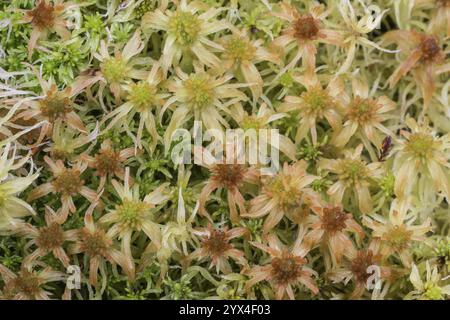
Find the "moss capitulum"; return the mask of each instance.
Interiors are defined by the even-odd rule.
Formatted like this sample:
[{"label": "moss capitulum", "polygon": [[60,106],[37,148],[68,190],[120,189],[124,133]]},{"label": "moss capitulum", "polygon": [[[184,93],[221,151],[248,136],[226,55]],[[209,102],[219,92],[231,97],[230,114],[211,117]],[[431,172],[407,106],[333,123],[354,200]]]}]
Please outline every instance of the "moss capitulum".
[{"label": "moss capitulum", "polygon": [[176,12],[169,22],[169,32],[174,35],[178,44],[182,46],[191,46],[197,41],[199,33],[201,29],[201,23],[197,16],[189,12],[178,11],[180,12]]},{"label": "moss capitulum", "polygon": [[201,110],[211,105],[214,99],[214,93],[213,89],[211,85],[211,80],[209,76],[203,75],[193,75],[184,82],[184,87],[189,95],[188,102],[193,110]]},{"label": "moss capitulum", "polygon": [[320,30],[319,25],[316,19],[310,15],[304,15],[299,18],[293,23],[294,35],[298,40],[302,40],[303,41],[308,40],[312,40],[317,39]]},{"label": "moss capitulum", "polygon": [[422,52],[422,57],[423,61],[433,61],[437,59],[441,56],[441,49],[438,42],[437,38],[436,38],[432,36],[426,36],[420,45],[420,48]]},{"label": "moss capitulum", "polygon": [[79,170],[74,169],[65,169],[61,174],[57,176],[53,182],[53,185],[56,191],[61,194],[67,196],[74,195],[78,193],[84,184],[84,180],[81,179]]},{"label": "moss capitulum", "polygon": [[107,238],[105,232],[100,229],[92,233],[88,229],[83,229],[80,231],[81,249],[82,251],[87,253],[91,257],[100,256],[107,257],[108,248],[112,245],[112,241]]},{"label": "moss capitulum", "polygon": [[395,249],[400,251],[405,249],[409,246],[412,234],[412,232],[407,230],[405,226],[403,225],[399,225],[401,226],[392,226],[390,230],[384,235],[384,240],[386,240],[389,246]]},{"label": "moss capitulum", "polygon": [[141,201],[136,201],[124,200],[122,204],[117,207],[116,210],[119,216],[121,227],[127,229],[136,230],[140,228],[143,221],[147,216],[151,208],[150,205]]},{"label": "moss capitulum", "polygon": [[301,267],[305,264],[306,260],[300,257],[296,257],[291,254],[287,252],[284,252],[281,257],[277,257],[273,258],[271,263],[272,271],[272,275],[277,284],[281,285],[285,285],[293,282],[300,276],[302,272]]},{"label": "moss capitulum", "polygon": [[376,118],[377,111],[380,107],[375,100],[370,98],[364,99],[360,97],[357,97],[351,102],[348,114],[349,119],[356,121],[359,123],[366,123],[371,121]]},{"label": "moss capitulum", "polygon": [[221,230],[212,230],[209,237],[206,237],[203,241],[203,245],[205,249],[210,255],[215,256],[220,256],[227,250],[231,248],[231,245],[227,242],[229,241],[225,232]]},{"label": "moss capitulum", "polygon": [[64,231],[58,223],[51,223],[48,227],[44,227],[39,230],[39,234],[36,240],[36,245],[40,248],[47,250],[50,250],[61,247],[64,241]]},{"label": "moss capitulum", "polygon": [[100,33],[104,30],[105,26],[104,22],[103,21],[103,17],[99,14],[98,13],[94,15],[90,15],[85,17],[84,26],[87,30],[92,31],[90,32]]},{"label": "moss capitulum", "polygon": [[243,180],[243,176],[245,172],[245,168],[243,165],[235,164],[216,164],[212,169],[213,176],[212,177],[213,180],[218,182],[221,186],[229,189],[232,188],[237,187],[241,184]]},{"label": "moss capitulum", "polygon": [[95,167],[97,170],[98,175],[103,176],[110,174],[114,174],[120,167],[121,162],[120,161],[120,157],[119,153],[109,149],[101,150],[95,157]]},{"label": "moss capitulum", "polygon": [[230,59],[236,61],[250,61],[254,58],[256,50],[249,40],[241,37],[234,36],[227,41],[224,45],[225,50],[224,55],[224,59]]},{"label": "moss capitulum", "polygon": [[346,226],[346,221],[348,218],[346,213],[342,211],[341,207],[325,207],[323,210],[323,215],[321,218],[322,226],[327,232],[332,234],[336,232],[342,231]]},{"label": "moss capitulum", "polygon": [[50,122],[54,122],[57,119],[63,118],[68,113],[73,111],[72,103],[71,101],[64,92],[59,92],[55,90],[50,90],[45,98],[39,101],[40,109],[43,116],[47,118]]},{"label": "moss capitulum", "polygon": [[41,0],[36,7],[27,14],[32,18],[31,23],[39,29],[51,28],[54,24],[55,14],[55,9],[52,3],[47,5],[45,0]]},{"label": "moss capitulum", "polygon": [[333,99],[329,95],[328,93],[319,86],[316,86],[301,94],[301,97],[303,101],[304,106],[306,109],[307,113],[316,115],[317,116],[322,116],[324,111],[334,105]]},{"label": "moss capitulum", "polygon": [[407,143],[406,144],[406,148],[409,152],[413,153],[416,157],[423,158],[430,156],[430,155],[433,150],[434,141],[432,136],[426,134],[420,133],[414,133],[416,134],[411,134]]},{"label": "moss capitulum", "polygon": [[24,269],[22,269],[14,280],[12,280],[11,290],[21,293],[25,295],[31,299],[35,297],[35,295],[39,293],[40,289],[40,281],[39,277],[32,273]]},{"label": "moss capitulum", "polygon": [[289,175],[279,174],[270,181],[266,188],[267,192],[272,198],[276,199],[279,206],[285,210],[298,206],[298,202],[302,197],[302,191],[298,189],[296,185],[291,182],[293,178]]},{"label": "moss capitulum", "polygon": [[127,72],[127,68],[126,61],[121,57],[113,57],[104,61],[101,67],[101,71],[105,79],[109,83],[113,83],[122,81],[125,79]]},{"label": "moss capitulum", "polygon": [[360,283],[366,283],[367,280],[371,274],[367,272],[368,267],[374,265],[375,263],[375,258],[372,251],[369,250],[368,252],[358,252],[357,257],[352,261],[350,265],[350,269],[354,276],[356,281]]},{"label": "moss capitulum", "polygon": [[128,99],[133,105],[137,110],[141,112],[148,108],[152,107],[155,99],[156,88],[152,86],[146,82],[139,82],[131,85],[130,91],[128,97]]},{"label": "moss capitulum", "polygon": [[359,160],[345,159],[343,165],[343,173],[341,178],[344,180],[349,180],[353,183],[359,182],[358,181],[358,180],[366,178],[367,173],[366,168],[363,162]]}]

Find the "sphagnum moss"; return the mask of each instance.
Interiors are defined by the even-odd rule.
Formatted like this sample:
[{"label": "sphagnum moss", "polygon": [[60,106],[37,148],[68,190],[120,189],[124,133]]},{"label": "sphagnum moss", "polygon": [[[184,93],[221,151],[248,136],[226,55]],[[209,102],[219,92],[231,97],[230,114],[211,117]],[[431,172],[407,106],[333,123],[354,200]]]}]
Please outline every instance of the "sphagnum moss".
[{"label": "sphagnum moss", "polygon": [[[450,150],[448,82],[450,34],[449,1],[370,1],[321,1],[319,5],[310,1],[233,1],[83,1],[46,0],[0,1],[0,299],[412,299],[441,300],[450,298],[450,248],[449,244]],[[240,162],[240,154],[230,154],[228,163],[200,162],[212,158],[213,142],[226,142],[227,154],[240,142],[220,139],[228,129],[245,131],[247,140],[258,139],[257,150],[243,149],[247,161]],[[279,166],[268,176],[263,157],[251,162],[249,157],[270,148],[279,154]],[[178,143],[172,136],[181,130],[192,159],[181,164],[174,161]],[[69,289],[66,285],[69,267],[80,267],[82,289]],[[375,267],[379,272],[379,290],[367,285]],[[194,141],[202,130],[214,129],[203,134],[201,145]]]}]

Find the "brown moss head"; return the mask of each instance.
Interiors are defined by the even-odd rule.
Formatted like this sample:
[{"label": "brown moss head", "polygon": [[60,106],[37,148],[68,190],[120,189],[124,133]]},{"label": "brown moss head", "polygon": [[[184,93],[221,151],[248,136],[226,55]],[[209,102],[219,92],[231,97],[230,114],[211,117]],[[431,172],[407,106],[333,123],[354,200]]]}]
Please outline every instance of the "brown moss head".
[{"label": "brown moss head", "polygon": [[209,235],[203,239],[203,247],[211,256],[215,256],[217,257],[222,255],[228,249],[232,248],[231,244],[229,244],[229,240],[226,231],[220,230],[211,230]]},{"label": "brown moss head", "polygon": [[302,272],[302,267],[306,262],[305,258],[295,256],[287,252],[283,252],[282,256],[273,258],[271,263],[272,271],[272,276],[275,281],[278,285],[286,285],[294,282],[297,278],[301,276]]},{"label": "brown moss head", "polygon": [[95,163],[94,165],[97,170],[97,174],[100,176],[104,176],[109,174],[111,175],[115,173],[121,166],[120,157],[119,153],[111,149],[102,149],[95,157]]},{"label": "brown moss head", "polygon": [[352,261],[350,265],[350,269],[356,281],[360,283],[365,283],[371,274],[367,270],[369,266],[375,265],[378,261],[378,257],[374,255],[372,251],[368,250],[369,251],[358,251],[356,258]]},{"label": "brown moss head", "polygon": [[47,4],[45,0],[40,0],[34,9],[30,10],[27,14],[31,19],[31,23],[37,28],[42,30],[44,29],[53,27],[55,18],[55,6],[51,3]]},{"label": "brown moss head", "polygon": [[38,237],[36,239],[36,245],[40,248],[46,250],[52,250],[56,248],[61,247],[64,241],[64,231],[58,223],[53,223],[48,226],[40,229]]},{"label": "brown moss head", "polygon": [[84,180],[81,179],[79,170],[73,169],[65,169],[53,182],[54,187],[57,192],[67,196],[74,195],[78,193],[84,184]]},{"label": "brown moss head", "polygon": [[323,209],[323,214],[321,218],[322,226],[327,232],[332,234],[343,230],[346,226],[346,220],[348,219],[348,215],[344,212],[341,207],[337,206],[328,206]]},{"label": "brown moss head", "polygon": [[320,32],[320,27],[317,19],[312,16],[308,14],[300,17],[295,21],[293,23],[294,36],[299,40],[303,41],[310,40],[314,40],[318,38],[319,30]]},{"label": "brown moss head", "polygon": [[419,46],[422,53],[422,61],[427,62],[431,62],[440,63],[443,59],[443,53],[439,44],[437,37],[433,36],[425,36],[421,42]]},{"label": "brown moss head", "polygon": [[216,181],[220,186],[228,189],[237,187],[243,182],[244,174],[246,169],[243,165],[235,164],[217,164],[211,169],[212,173],[212,180]]},{"label": "brown moss head", "polygon": [[91,257],[101,256],[106,258],[108,255],[108,249],[112,244],[112,240],[108,239],[104,231],[100,229],[90,232],[88,229],[84,228],[79,231],[81,251],[84,252]]}]

